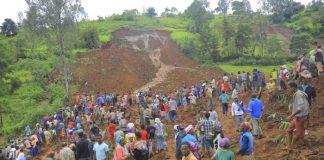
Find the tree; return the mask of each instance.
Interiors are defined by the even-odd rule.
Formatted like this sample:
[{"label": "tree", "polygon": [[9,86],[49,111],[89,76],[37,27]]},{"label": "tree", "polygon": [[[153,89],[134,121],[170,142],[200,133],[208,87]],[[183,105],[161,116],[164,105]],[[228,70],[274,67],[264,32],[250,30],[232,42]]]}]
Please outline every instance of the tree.
[{"label": "tree", "polygon": [[206,55],[207,54],[209,54],[211,57],[213,62],[217,62],[219,60],[220,56],[219,57],[218,43],[217,36],[213,33],[215,33],[213,29],[209,25],[209,23],[205,23],[201,29],[200,37],[201,47],[201,52]]},{"label": "tree", "polygon": [[153,17],[157,16],[157,14],[154,7],[150,7],[146,10],[145,15],[152,18]]},{"label": "tree", "polygon": [[305,8],[305,6],[298,2],[296,2],[293,0],[260,0],[261,4],[262,7],[268,11],[268,13],[272,13],[271,18],[273,22],[278,23],[282,22],[291,18],[292,16]]},{"label": "tree", "polygon": [[211,13],[207,11],[208,5],[209,7],[209,2],[206,0],[194,0],[191,4],[185,11],[184,13],[185,17],[192,19],[193,21],[189,28],[190,31],[199,33],[201,30],[203,24],[207,23],[207,22],[211,17]]},{"label": "tree", "polygon": [[238,50],[239,53],[237,54],[241,54],[248,53],[248,48],[249,48],[252,37],[252,28],[247,24],[240,24],[237,26],[237,30],[235,36],[235,45]]},{"label": "tree", "polygon": [[7,37],[15,36],[17,34],[18,30],[16,23],[13,20],[6,18],[2,24],[1,29],[1,34],[5,35]]},{"label": "tree", "polygon": [[167,7],[168,8],[165,8],[164,12],[161,13],[161,16],[164,17],[174,17],[178,14],[178,10],[174,7],[171,8],[171,9]]},{"label": "tree", "polygon": [[237,0],[236,0],[231,3],[232,7],[233,14],[236,15],[246,15],[246,16],[250,15],[252,11],[251,8],[250,2],[247,0],[243,0],[242,2]]},{"label": "tree", "polygon": [[25,39],[27,39],[26,43],[26,47],[30,48],[32,54],[33,53],[34,55],[35,49],[36,47],[37,49],[37,44],[38,44],[42,35],[39,33],[45,33],[45,28],[41,23],[41,15],[39,14],[39,10],[35,7],[37,6],[29,6],[28,10],[26,12],[26,18],[22,20],[22,24],[21,29],[26,32],[22,32]]},{"label": "tree", "polygon": [[229,4],[230,4],[229,0],[219,0],[218,3],[218,7],[216,9],[217,12],[221,12],[224,16],[227,14],[229,8]]},{"label": "tree", "polygon": [[53,34],[57,42],[56,46],[58,47],[60,58],[61,56],[61,61],[63,65],[63,70],[66,93],[69,98],[69,85],[68,70],[68,66],[66,60],[66,50],[68,42],[77,41],[73,39],[69,39],[69,33],[76,30],[76,22],[82,17],[79,17],[85,13],[81,5],[81,0],[26,0],[27,5],[31,8],[35,7],[35,10],[40,14],[38,14],[41,26],[46,27],[47,34]]},{"label": "tree", "polygon": [[311,36],[307,33],[303,33],[299,34],[295,34],[291,39],[289,47],[292,54],[293,52],[295,55],[299,55],[302,54],[307,53],[310,47],[309,46],[309,45],[311,41]]}]

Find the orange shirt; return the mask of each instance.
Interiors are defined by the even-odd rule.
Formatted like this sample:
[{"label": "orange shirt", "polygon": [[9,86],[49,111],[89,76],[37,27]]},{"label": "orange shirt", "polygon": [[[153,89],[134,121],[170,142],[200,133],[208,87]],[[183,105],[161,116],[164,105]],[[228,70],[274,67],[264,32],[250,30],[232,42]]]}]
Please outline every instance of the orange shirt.
[{"label": "orange shirt", "polygon": [[226,81],[223,85],[223,89],[226,93],[229,89],[229,83],[227,82]]},{"label": "orange shirt", "polygon": [[221,79],[217,81],[217,88],[222,88],[223,82]]},{"label": "orange shirt", "polygon": [[147,140],[147,131],[145,130],[140,130],[141,136],[142,134],[141,140]]},{"label": "orange shirt", "polygon": [[71,121],[70,122],[69,120],[68,125],[70,128],[74,128],[75,126],[75,122]]}]

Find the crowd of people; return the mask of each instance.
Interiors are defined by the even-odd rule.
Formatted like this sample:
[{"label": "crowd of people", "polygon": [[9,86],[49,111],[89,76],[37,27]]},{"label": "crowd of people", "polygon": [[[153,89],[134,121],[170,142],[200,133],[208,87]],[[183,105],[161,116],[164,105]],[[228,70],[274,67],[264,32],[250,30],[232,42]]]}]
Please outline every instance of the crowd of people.
[{"label": "crowd of people", "polygon": [[[288,71],[283,64],[279,70],[274,69],[270,74],[270,78],[267,82],[264,73],[256,69],[251,72],[226,73],[216,81],[215,79],[198,82],[190,86],[185,81],[180,88],[167,93],[157,92],[151,89],[134,93],[107,93],[94,95],[80,94],[75,95],[75,101],[72,107],[63,108],[53,114],[44,116],[38,124],[32,129],[27,124],[24,136],[12,141],[10,145],[2,150],[3,157],[12,160],[21,160],[30,159],[39,154],[41,147],[50,148],[47,154],[48,160],[52,160],[56,158],[63,160],[103,160],[107,159],[120,160],[128,159],[147,160],[155,154],[167,149],[168,145],[166,140],[170,133],[165,124],[172,124],[175,134],[174,140],[176,145],[175,158],[179,160],[199,160],[203,157],[220,160],[231,160],[240,155],[246,159],[252,159],[253,155],[254,141],[264,137],[261,127],[261,120],[264,107],[261,98],[263,88],[268,88],[270,94],[275,89],[286,90],[293,95],[292,108],[292,113],[287,119],[292,121],[287,129],[288,139],[288,145],[287,149],[291,149],[292,137],[295,129],[297,138],[301,140],[302,144],[306,145],[305,135],[309,124],[310,112],[310,107],[316,96],[316,91],[310,84],[312,78],[322,74],[323,51],[319,48],[304,57],[299,57],[292,73]],[[223,117],[233,116],[236,124],[235,129],[240,136],[239,143],[239,150],[234,153],[230,148],[230,139],[225,137],[219,117],[215,109],[217,100],[220,104]],[[177,119],[179,108],[183,108],[183,111],[194,110],[197,115],[196,124],[185,125]],[[243,92],[252,93],[250,102],[244,106],[239,93]],[[59,142],[62,147],[57,157],[50,147]],[[204,103],[206,99],[207,104],[203,106],[198,106],[198,101]],[[246,122],[245,115],[249,114],[250,122]],[[232,101],[229,112],[229,101]],[[140,108],[135,111],[136,105]],[[316,71],[314,72],[314,63]]]}]

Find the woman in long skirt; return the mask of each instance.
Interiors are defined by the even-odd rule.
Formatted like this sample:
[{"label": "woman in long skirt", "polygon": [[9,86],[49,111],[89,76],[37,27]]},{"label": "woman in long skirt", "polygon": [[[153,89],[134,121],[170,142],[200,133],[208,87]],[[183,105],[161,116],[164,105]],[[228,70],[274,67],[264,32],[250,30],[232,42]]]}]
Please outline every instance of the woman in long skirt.
[{"label": "woman in long skirt", "polygon": [[155,118],[155,124],[154,126],[156,130],[155,133],[156,149],[157,153],[158,152],[162,150],[165,150],[166,148],[165,136],[164,131],[164,126],[160,120],[159,118]]}]

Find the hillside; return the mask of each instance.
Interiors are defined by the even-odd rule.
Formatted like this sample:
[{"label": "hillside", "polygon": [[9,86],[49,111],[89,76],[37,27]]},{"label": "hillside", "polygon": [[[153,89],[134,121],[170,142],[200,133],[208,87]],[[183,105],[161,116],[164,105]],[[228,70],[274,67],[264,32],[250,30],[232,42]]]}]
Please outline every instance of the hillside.
[{"label": "hillside", "polygon": [[[163,91],[167,92],[180,87],[184,80],[190,85],[203,80],[220,77],[224,71],[215,69],[210,70],[200,67],[200,65],[186,57],[181,52],[179,48],[170,38],[170,33],[165,31],[153,30],[139,31],[122,29],[114,32],[111,41],[101,49],[82,54],[78,57],[77,61],[74,65],[73,74],[81,73],[86,76],[80,79],[75,79],[81,86],[84,80],[88,82],[88,88],[81,87],[81,92],[86,92],[95,93],[96,91],[105,92],[117,91],[124,92],[133,91],[138,89],[145,90],[151,87],[156,91]],[[321,124],[323,124],[324,120],[320,115],[324,113],[324,102],[322,98],[318,98],[318,105],[312,111],[313,118],[311,127],[309,128],[310,133],[307,137],[311,146],[310,148],[296,148],[290,153],[283,151],[284,142],[280,142],[285,137],[285,130],[279,128],[280,122],[280,118],[285,118],[291,111],[288,110],[289,98],[283,100],[280,95],[286,94],[277,92],[270,94],[265,90],[262,100],[266,108],[263,117],[262,127],[265,138],[255,141],[254,155],[256,159],[265,160],[273,158],[276,159],[317,159],[321,154],[324,149],[321,140],[323,137]],[[220,116],[224,131],[226,137],[230,137],[232,146],[231,147],[234,151],[238,151],[238,134],[233,129],[234,123],[234,119],[221,115],[220,105],[217,99],[213,99],[217,102],[216,109]],[[172,123],[166,123],[168,134],[168,149],[160,154],[154,155],[152,159],[160,160],[169,159],[174,159],[175,142],[173,138],[175,133],[171,132],[173,125]],[[191,110],[187,112],[180,108],[177,122],[187,125],[197,123],[195,120],[196,110]],[[323,78],[314,80],[313,85],[317,88],[318,97],[324,97],[324,89],[322,84]],[[245,105],[249,102],[251,93],[242,93],[241,96]],[[198,108],[206,108],[206,100],[204,99],[198,102]],[[101,70],[105,68],[115,68],[107,72]],[[269,118],[272,114],[276,114],[276,119]],[[144,73],[147,74],[145,78],[141,78]],[[118,61],[113,64],[113,60]]]},{"label": "hillside", "polygon": [[[185,12],[178,15],[159,17],[150,17],[140,13],[115,15],[110,17],[71,23],[73,27],[63,34],[65,43],[61,51],[56,39],[59,32],[52,31],[56,27],[48,27],[34,19],[26,15],[17,27],[17,35],[0,35],[0,112],[1,116],[0,145],[15,137],[22,135],[25,125],[29,124],[33,128],[35,123],[40,121],[41,117],[51,114],[61,108],[69,105],[75,93],[85,93],[94,94],[108,92],[132,92],[138,90],[146,90],[151,87],[159,91],[169,91],[179,87],[185,80],[190,85],[203,80],[220,77],[224,72],[235,73],[242,70],[251,71],[254,67],[265,71],[267,77],[272,69],[286,63],[289,68],[300,54],[308,53],[315,44],[324,46],[323,34],[324,32],[323,5],[314,4],[305,8],[298,8],[290,15],[278,14],[285,19],[274,19],[274,15],[268,15],[256,12],[248,13],[218,14],[210,12],[205,4],[199,4],[193,3]],[[265,145],[269,142],[276,152],[281,148],[271,143],[274,137],[283,131],[275,129],[267,138],[258,143],[265,147],[260,151],[264,152],[269,148]],[[319,136],[320,127],[314,127],[315,138],[310,138],[318,151],[319,143],[314,142]],[[321,80],[316,80],[316,86],[319,90],[319,95],[322,96]],[[184,115],[180,115],[181,121],[194,122]],[[67,75],[63,74],[65,61],[69,67]],[[65,80],[71,83],[69,93],[65,88]],[[267,121],[266,128],[272,129],[272,122]],[[256,156],[262,158],[269,158],[270,154]],[[223,119],[225,123],[232,124],[227,119]],[[286,11],[285,7],[275,11]],[[203,12],[195,12],[198,7]],[[172,157],[172,152],[168,152],[168,157]],[[280,152],[279,156],[288,156]],[[268,103],[272,106],[273,99]],[[321,98],[318,105],[322,105]],[[300,154],[307,157],[307,153]],[[42,16],[41,13],[34,16]],[[194,112],[188,114],[194,116]],[[297,157],[295,152],[293,158]]]},{"label": "hillside", "polygon": [[180,48],[170,38],[170,33],[166,31],[151,30],[143,31],[120,29],[112,34],[112,39],[100,49],[91,52],[83,53],[78,56],[77,61],[73,66],[73,71],[74,79],[79,83],[89,82],[87,88],[84,86],[81,87],[81,92],[87,91],[110,92],[118,91],[121,92],[126,92],[133,91],[138,89],[142,90],[146,90],[150,87],[154,87],[169,78],[173,77],[168,75],[179,72],[197,72],[199,68],[198,63],[191,60],[182,53]]}]

